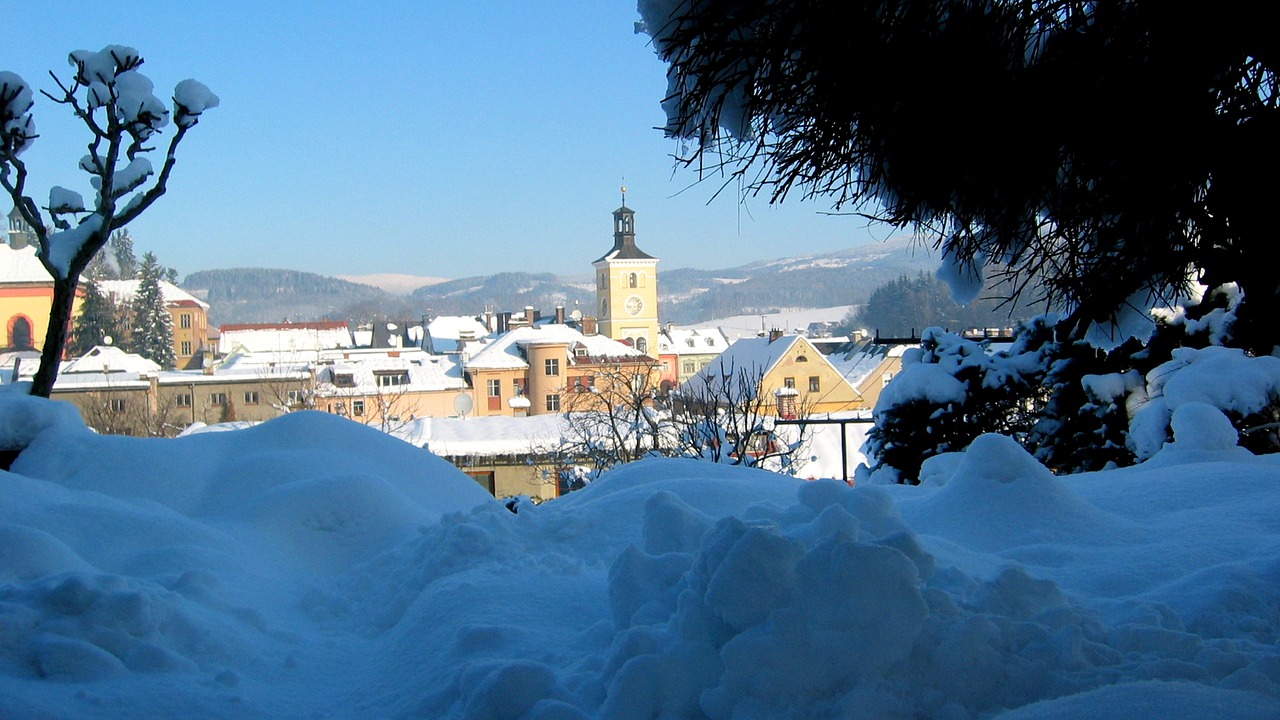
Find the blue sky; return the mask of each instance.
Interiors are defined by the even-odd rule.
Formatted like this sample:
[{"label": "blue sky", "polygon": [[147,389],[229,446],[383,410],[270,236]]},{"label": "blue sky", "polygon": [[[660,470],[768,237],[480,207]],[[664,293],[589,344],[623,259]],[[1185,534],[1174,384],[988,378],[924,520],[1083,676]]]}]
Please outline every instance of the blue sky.
[{"label": "blue sky", "polygon": [[[68,51],[122,43],[140,49],[159,96],[166,99],[175,83],[190,76],[207,84],[223,101],[184,142],[169,193],[130,228],[139,250],[151,250],[181,273],[225,267],[286,267],[333,275],[390,272],[454,278],[514,270],[582,274],[612,245],[612,213],[625,177],[628,206],[636,211],[637,243],[670,267],[718,269],[756,260],[846,248],[892,234],[857,217],[826,215],[827,204],[791,200],[777,208],[758,198],[740,204],[732,190],[712,200],[722,181],[675,167],[676,142],[661,135],[664,70],[645,37],[632,32],[638,15],[631,1],[287,2],[226,0],[216,3],[64,2],[5,2],[6,39],[0,68],[17,72],[38,89],[53,87],[47,71],[66,77]],[[39,201],[53,183],[90,193],[83,175],[74,169],[88,139],[65,110],[40,97],[34,112],[41,137],[26,155]]]}]

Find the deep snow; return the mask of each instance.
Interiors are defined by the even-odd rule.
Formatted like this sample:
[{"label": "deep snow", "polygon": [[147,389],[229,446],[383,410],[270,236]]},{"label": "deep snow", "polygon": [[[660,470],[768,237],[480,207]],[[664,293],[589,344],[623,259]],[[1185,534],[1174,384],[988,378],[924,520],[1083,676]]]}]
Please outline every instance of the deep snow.
[{"label": "deep snow", "polygon": [[65,404],[0,392],[0,445],[31,444],[0,478],[0,717],[9,718],[824,718],[1277,718],[1280,709],[1280,460],[1241,451],[1201,404],[1175,411],[1176,441],[1136,468],[1056,478],[1005,437],[983,436],[966,452],[929,460],[920,487],[844,485],[691,461],[648,460],[621,467],[570,496],[511,513],[450,465],[413,446],[341,418],[306,411],[248,428],[159,441],[94,435]]}]

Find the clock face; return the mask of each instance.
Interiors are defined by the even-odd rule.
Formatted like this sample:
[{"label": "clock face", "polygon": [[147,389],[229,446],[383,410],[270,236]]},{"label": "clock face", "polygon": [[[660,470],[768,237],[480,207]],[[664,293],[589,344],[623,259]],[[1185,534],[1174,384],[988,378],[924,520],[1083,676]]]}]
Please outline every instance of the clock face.
[{"label": "clock face", "polygon": [[635,295],[630,295],[625,301],[624,308],[631,315],[637,315],[644,309],[644,303],[642,299]]}]

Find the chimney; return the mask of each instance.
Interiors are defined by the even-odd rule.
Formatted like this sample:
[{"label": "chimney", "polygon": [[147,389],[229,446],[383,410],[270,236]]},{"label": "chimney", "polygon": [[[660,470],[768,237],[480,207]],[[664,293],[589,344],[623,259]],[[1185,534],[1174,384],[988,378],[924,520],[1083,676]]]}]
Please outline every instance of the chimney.
[{"label": "chimney", "polygon": [[771,343],[781,338],[784,334],[782,328],[774,328],[769,331],[768,337],[768,341]]},{"label": "chimney", "polygon": [[561,325],[565,324],[565,309],[563,305],[557,305],[555,308],[555,323]]},{"label": "chimney", "polygon": [[597,318],[593,316],[583,316],[581,323],[581,331],[583,335],[593,336],[598,334],[597,322]]},{"label": "chimney", "polygon": [[497,317],[497,332],[500,334],[504,334],[510,331],[511,312],[500,312]]},{"label": "chimney", "polygon": [[526,306],[524,310],[525,322],[530,326],[534,325],[537,318],[534,308],[531,306]]},{"label": "chimney", "polygon": [[493,332],[495,328],[493,321],[494,321],[494,315],[492,309],[488,307],[486,307],[483,314],[483,323],[489,332]]}]

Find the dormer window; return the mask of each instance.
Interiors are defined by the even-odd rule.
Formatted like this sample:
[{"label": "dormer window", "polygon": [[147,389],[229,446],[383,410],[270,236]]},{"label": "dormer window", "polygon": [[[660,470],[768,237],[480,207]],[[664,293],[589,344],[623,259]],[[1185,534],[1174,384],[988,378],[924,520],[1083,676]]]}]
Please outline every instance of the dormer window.
[{"label": "dormer window", "polygon": [[347,372],[341,373],[334,373],[333,380],[333,384],[338,387],[349,388],[354,387],[355,385],[353,373]]},{"label": "dormer window", "polygon": [[395,371],[391,372],[381,372],[375,373],[376,382],[378,387],[393,387],[409,384],[409,376],[407,372],[401,371]]}]

